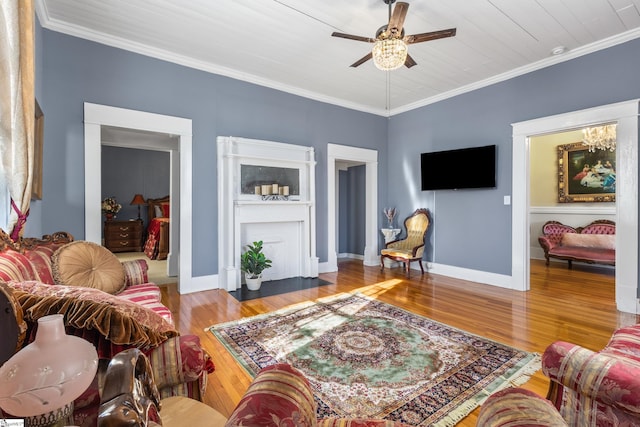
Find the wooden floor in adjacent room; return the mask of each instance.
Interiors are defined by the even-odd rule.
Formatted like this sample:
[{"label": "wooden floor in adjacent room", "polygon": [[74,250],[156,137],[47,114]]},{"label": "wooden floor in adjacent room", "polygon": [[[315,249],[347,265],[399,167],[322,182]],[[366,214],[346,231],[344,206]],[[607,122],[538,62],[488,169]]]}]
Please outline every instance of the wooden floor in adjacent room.
[{"label": "wooden floor in adjacent room", "polygon": [[[330,281],[331,285],[243,302],[239,302],[225,291],[215,290],[182,295],[178,294],[175,285],[163,285],[163,299],[172,312],[181,333],[191,333],[199,335],[205,348],[212,356],[217,370],[210,375],[205,402],[225,415],[229,415],[249,385],[250,378],[206,328],[212,325],[272,311],[296,303],[345,292],[357,291],[429,318],[524,350],[542,353],[552,341],[561,340],[579,344],[596,351],[605,346],[615,328],[639,322],[638,316],[617,311],[615,301],[615,273],[613,269],[574,263],[573,269],[569,270],[566,263],[553,263],[548,267],[541,261],[531,261],[531,291],[520,292],[432,274],[421,275],[413,270],[409,281],[399,268],[381,270],[377,267],[364,267],[361,261],[349,260],[339,262],[339,272],[322,274],[320,278]],[[539,371],[523,386],[545,396],[549,380]],[[477,410],[460,422],[458,426],[475,426]]]}]

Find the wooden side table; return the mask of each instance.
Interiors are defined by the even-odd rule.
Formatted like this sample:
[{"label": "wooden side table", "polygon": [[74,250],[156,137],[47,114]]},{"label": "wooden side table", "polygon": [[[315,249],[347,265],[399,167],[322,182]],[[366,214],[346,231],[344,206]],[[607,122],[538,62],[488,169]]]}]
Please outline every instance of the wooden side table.
[{"label": "wooden side table", "polygon": [[142,224],[142,220],[138,220],[118,221],[113,220],[104,222],[104,239],[106,248],[113,252],[142,252],[142,241],[143,231]]}]

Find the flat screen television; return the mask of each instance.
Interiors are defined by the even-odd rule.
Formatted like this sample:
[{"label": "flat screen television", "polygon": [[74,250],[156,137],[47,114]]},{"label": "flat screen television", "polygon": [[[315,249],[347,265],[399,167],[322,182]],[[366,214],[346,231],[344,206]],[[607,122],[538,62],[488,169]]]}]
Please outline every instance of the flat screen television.
[{"label": "flat screen television", "polygon": [[496,145],[484,146],[434,152],[421,153],[421,187],[423,191],[436,190],[482,188],[496,188]]}]

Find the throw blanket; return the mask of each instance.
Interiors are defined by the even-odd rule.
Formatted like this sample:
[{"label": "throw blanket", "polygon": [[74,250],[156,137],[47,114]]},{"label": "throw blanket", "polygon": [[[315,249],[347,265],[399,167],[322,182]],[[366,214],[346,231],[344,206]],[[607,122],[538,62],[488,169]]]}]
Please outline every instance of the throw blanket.
[{"label": "throw blanket", "polygon": [[163,223],[167,223],[171,220],[168,218],[153,218],[147,229],[147,237],[144,248],[144,252],[146,256],[150,259],[156,259],[158,255],[159,246],[160,239],[161,227]]}]

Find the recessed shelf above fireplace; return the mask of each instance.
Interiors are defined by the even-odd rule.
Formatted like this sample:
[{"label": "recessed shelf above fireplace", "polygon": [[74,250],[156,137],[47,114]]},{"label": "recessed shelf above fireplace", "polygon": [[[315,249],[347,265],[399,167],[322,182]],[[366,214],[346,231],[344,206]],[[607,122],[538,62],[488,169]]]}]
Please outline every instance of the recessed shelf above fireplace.
[{"label": "recessed shelf above fireplace", "polygon": [[[277,189],[287,187],[287,194],[292,196],[300,194],[300,169],[296,168],[274,167],[250,164],[240,164],[240,190],[241,194],[258,194],[255,187],[269,186],[275,184]],[[269,194],[277,194],[273,192]]]}]

